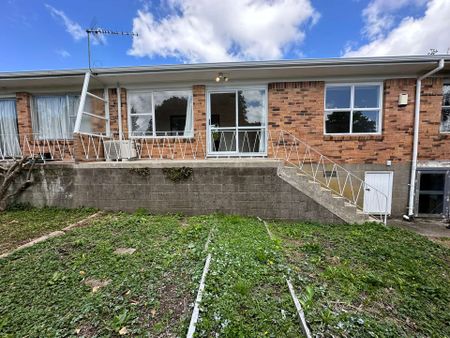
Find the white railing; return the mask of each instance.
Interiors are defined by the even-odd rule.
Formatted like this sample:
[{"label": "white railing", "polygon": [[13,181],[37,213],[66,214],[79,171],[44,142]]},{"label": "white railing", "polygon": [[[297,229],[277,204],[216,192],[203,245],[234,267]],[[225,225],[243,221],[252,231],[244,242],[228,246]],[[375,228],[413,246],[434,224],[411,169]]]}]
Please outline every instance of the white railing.
[{"label": "white railing", "polygon": [[[139,136],[129,138],[114,132],[108,136],[83,133],[75,133],[73,139],[50,139],[37,134],[21,135],[0,135],[0,160],[6,160],[26,156],[37,158],[47,161],[79,160],[92,161],[147,160],[169,159],[174,160],[196,160],[219,156],[232,157],[266,157],[281,160],[289,166],[295,168],[298,173],[319,184],[347,202],[368,214],[379,219],[385,223],[388,215],[388,197],[382,192],[370,185],[347,169],[287,131],[266,131],[262,132],[251,130],[232,134],[228,131],[214,131],[215,135],[210,135],[209,148],[207,149],[207,136],[205,132],[198,132],[190,133],[188,137],[167,135],[154,138]],[[243,148],[236,149],[235,142],[236,137],[241,137]],[[365,204],[371,204],[372,210],[364,210]],[[214,139],[219,141],[214,143]]]},{"label": "white railing", "polygon": [[55,139],[43,136],[37,133],[20,135],[14,134],[0,134],[0,160],[7,161],[16,158],[21,158],[25,156],[40,159],[43,161],[58,161],[75,160],[74,144],[73,140],[68,138],[63,138]]},{"label": "white railing", "polygon": [[[388,213],[388,197],[382,192],[370,185],[341,165],[321,153],[317,150],[290,133],[285,131],[269,133],[269,157],[282,160],[289,165],[297,169],[300,174],[305,176],[311,180],[318,183],[324,188],[328,189],[334,194],[344,199],[349,203],[372,217],[381,221],[386,225]],[[365,204],[370,204],[375,210],[368,211],[363,209]]]},{"label": "white railing", "polygon": [[129,138],[124,135],[120,135],[117,133],[111,133],[110,136],[102,135],[84,134],[80,133],[75,136],[82,151],[83,160],[88,160],[101,161],[105,160],[109,161],[130,160],[136,159],[141,160],[172,159],[187,160],[206,159],[205,137],[205,133],[195,132],[188,137],[180,136],[159,136],[155,138],[151,138],[142,136],[136,136]]}]

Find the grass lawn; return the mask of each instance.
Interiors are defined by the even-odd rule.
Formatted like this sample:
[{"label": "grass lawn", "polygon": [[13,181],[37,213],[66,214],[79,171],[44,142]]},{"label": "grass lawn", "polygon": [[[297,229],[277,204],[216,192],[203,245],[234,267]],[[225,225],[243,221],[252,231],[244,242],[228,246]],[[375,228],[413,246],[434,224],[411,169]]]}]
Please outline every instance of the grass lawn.
[{"label": "grass lawn", "polygon": [[307,321],[311,324],[313,334],[360,337],[450,337],[450,250],[414,233],[396,228],[387,228],[375,224],[334,226],[303,224],[291,225],[276,223],[271,225],[271,229],[282,241],[286,256],[292,268],[292,279],[299,293],[303,292],[303,302]]},{"label": "grass lawn", "polygon": [[4,253],[33,239],[53,231],[59,230],[67,226],[85,218],[96,211],[92,209],[77,209],[73,210],[52,208],[49,207],[40,209],[32,208],[14,209],[0,214],[0,254]]},{"label": "grass lawn", "polygon": [[[150,216],[139,212],[131,215],[123,213],[106,214],[92,222],[89,227],[75,229],[64,236],[52,239],[16,253],[0,262],[0,337],[82,336],[86,337],[127,335],[132,336],[180,337],[186,334],[207,252],[203,249],[208,236],[212,234],[208,251],[213,256],[207,278],[196,333],[198,337],[224,336],[229,337],[299,337],[301,333],[294,307],[284,277],[289,275],[305,309],[314,336],[399,337],[449,337],[449,250],[413,233],[372,224],[339,226],[273,223],[269,226],[277,238],[271,241],[262,223],[252,218],[216,215],[185,218],[181,216]],[[118,248],[136,248],[132,255],[120,255],[114,252]],[[48,210],[29,210],[33,219]]]}]

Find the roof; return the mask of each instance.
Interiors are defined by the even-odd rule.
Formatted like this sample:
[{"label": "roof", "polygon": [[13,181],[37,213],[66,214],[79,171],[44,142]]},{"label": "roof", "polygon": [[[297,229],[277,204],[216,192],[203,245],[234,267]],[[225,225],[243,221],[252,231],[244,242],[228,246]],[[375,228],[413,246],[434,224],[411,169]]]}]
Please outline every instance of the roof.
[{"label": "roof", "polygon": [[[425,56],[402,56],[312,59],[235,62],[187,64],[148,66],[129,67],[95,68],[93,71],[102,82],[109,86],[114,86],[118,83],[125,85],[152,83],[213,83],[218,72],[225,73],[233,81],[255,82],[260,81],[272,82],[281,81],[310,80],[375,77],[379,78],[400,77],[416,77],[434,68],[440,59],[444,59],[447,63],[441,74],[450,76],[450,55],[427,55]],[[82,84],[84,75],[89,69],[70,69],[63,70],[24,71],[14,72],[0,72],[0,90],[6,90],[16,88],[35,88],[45,86],[78,86]]]}]

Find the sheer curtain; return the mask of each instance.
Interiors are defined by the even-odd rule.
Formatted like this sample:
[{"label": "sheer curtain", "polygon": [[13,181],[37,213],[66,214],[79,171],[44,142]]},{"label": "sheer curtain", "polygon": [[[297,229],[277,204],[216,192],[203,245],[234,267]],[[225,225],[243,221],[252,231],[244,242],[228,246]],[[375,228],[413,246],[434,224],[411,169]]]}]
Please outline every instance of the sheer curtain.
[{"label": "sheer curtain", "polygon": [[60,95],[62,96],[38,96],[34,97],[33,114],[33,130],[38,133],[37,138],[44,139],[70,139],[73,137],[73,133],[76,116],[76,112],[80,97],[76,96]]},{"label": "sheer curtain", "polygon": [[186,116],[184,133],[184,137],[193,137],[193,112],[192,101],[193,103],[192,95],[189,95],[188,98],[186,112]]},{"label": "sheer curtain", "polygon": [[12,157],[20,155],[20,147],[18,137],[17,120],[16,105],[16,101],[13,99],[9,99],[5,100],[0,100],[0,158],[5,157]]}]

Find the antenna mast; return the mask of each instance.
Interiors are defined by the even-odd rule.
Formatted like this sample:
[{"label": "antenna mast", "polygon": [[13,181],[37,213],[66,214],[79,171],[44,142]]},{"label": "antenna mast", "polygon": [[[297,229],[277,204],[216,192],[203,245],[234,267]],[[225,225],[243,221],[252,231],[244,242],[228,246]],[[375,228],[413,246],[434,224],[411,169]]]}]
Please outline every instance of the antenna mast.
[{"label": "antenna mast", "polygon": [[96,37],[100,35],[109,35],[130,36],[138,36],[138,34],[133,32],[129,32],[115,31],[99,28],[89,28],[91,29],[86,29],[88,45],[88,61],[89,69],[92,73],[91,64],[91,45],[90,38],[91,34]]}]

